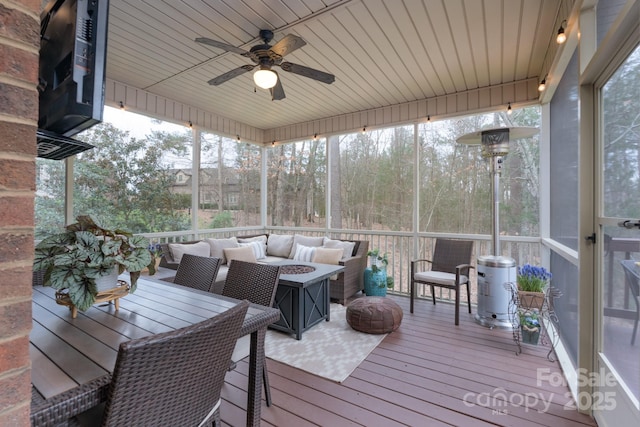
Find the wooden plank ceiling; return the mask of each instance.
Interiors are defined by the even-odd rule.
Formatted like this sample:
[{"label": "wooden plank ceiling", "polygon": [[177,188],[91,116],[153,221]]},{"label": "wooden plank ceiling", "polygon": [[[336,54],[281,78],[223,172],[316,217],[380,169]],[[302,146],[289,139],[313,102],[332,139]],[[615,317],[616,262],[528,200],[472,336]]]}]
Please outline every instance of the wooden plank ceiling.
[{"label": "wooden plank ceiling", "polygon": [[[107,78],[262,129],[267,129],[487,87],[542,76],[546,65],[545,56],[555,32],[561,0],[173,0],[110,0]],[[272,45],[289,33],[302,37],[308,44],[285,56],[284,60],[335,74],[336,81],[330,85],[274,68],[280,75],[287,98],[273,102],[268,91],[255,88],[250,71],[217,86],[208,85],[208,80],[240,66],[253,63],[248,58],[193,41],[198,37],[208,37],[246,50],[262,42],[258,36],[261,28],[274,31]]]}]

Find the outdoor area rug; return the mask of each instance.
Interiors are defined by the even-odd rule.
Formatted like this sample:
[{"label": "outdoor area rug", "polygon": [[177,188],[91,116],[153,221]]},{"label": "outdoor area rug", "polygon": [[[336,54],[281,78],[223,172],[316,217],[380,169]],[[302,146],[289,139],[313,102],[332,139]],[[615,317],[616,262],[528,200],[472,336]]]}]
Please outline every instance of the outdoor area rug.
[{"label": "outdoor area rug", "polygon": [[367,334],[353,330],[346,321],[346,307],[339,304],[331,304],[331,318],[330,322],[322,321],[303,333],[301,340],[296,340],[294,336],[282,332],[271,330],[267,331],[265,345],[266,357],[337,382],[343,382],[384,338],[388,334]]}]

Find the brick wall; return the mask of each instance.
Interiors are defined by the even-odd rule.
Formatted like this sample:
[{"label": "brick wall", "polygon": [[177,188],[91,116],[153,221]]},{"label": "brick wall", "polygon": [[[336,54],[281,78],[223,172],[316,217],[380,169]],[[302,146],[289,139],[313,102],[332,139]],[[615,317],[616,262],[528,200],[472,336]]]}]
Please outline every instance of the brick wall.
[{"label": "brick wall", "polygon": [[34,203],[36,136],[38,105],[38,95],[36,89],[38,71],[39,25],[42,0],[26,0],[20,1],[0,0],[0,426],[29,426],[30,394],[29,334],[31,327],[31,268],[33,257],[34,227]]}]

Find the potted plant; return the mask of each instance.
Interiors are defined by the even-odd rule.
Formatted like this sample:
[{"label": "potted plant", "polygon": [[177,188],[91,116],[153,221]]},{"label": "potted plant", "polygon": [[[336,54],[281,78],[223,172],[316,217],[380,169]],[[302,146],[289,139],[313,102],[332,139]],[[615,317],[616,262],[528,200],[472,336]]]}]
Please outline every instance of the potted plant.
[{"label": "potted plant", "polygon": [[53,287],[59,292],[65,292],[74,307],[83,311],[89,308],[96,300],[101,282],[107,282],[102,286],[106,289],[118,287],[117,276],[125,271],[129,272],[131,281],[129,291],[134,293],[141,270],[148,268],[151,275],[155,273],[155,253],[149,250],[149,242],[144,236],[135,236],[131,233],[123,230],[110,230],[99,227],[90,216],[78,216],[76,223],[67,226],[65,232],[54,234],[42,240],[35,248],[34,271],[44,270],[44,285]]},{"label": "potted plant", "polygon": [[394,284],[394,280],[392,276],[388,276],[386,272],[386,268],[388,265],[388,257],[387,252],[381,255],[379,249],[372,249],[366,254],[369,256],[371,266],[365,269],[364,280],[365,294],[368,296],[386,296],[387,288],[392,288]]},{"label": "potted plant", "polygon": [[553,275],[543,267],[525,264],[518,268],[516,281],[518,289],[519,306],[525,308],[536,308],[542,310],[544,302],[545,296],[544,292],[548,282]]},{"label": "potted plant", "polygon": [[521,334],[522,342],[525,343],[537,345],[539,340],[541,324],[540,325],[539,311],[537,308],[531,309],[525,309],[521,308],[518,310],[519,318],[520,332]]}]

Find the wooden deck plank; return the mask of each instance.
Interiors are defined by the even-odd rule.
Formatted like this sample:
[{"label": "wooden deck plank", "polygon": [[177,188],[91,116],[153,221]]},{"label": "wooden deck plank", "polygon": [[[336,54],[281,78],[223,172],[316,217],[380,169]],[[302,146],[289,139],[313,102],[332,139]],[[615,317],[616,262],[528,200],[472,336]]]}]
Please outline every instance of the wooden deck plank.
[{"label": "wooden deck plank", "polygon": [[[445,425],[550,426],[582,427],[596,425],[592,418],[568,407],[570,403],[568,387],[554,387],[537,379],[537,368],[553,374],[561,372],[559,363],[546,360],[548,348],[543,346],[524,346],[522,354],[517,355],[510,331],[489,329],[478,325],[468,313],[462,312],[460,326],[453,325],[453,305],[440,303],[434,306],[429,300],[418,300],[414,314],[410,314],[408,298],[389,295],[403,308],[404,316],[400,329],[389,335],[341,385],[272,360],[268,363],[273,405],[268,407],[263,403],[262,414],[263,426],[304,426],[308,425],[345,426]],[[228,373],[223,391],[222,419],[224,426],[244,425],[248,364],[242,360],[236,369]],[[476,403],[477,396],[488,397],[490,402],[483,407]],[[528,397],[530,401],[518,401]]]}]

